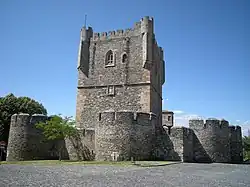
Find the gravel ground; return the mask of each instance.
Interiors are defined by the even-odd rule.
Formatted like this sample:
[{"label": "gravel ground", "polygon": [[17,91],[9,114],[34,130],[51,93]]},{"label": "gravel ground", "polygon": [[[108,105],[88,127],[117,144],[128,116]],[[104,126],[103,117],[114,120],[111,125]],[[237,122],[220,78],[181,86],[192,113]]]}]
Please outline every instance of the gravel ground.
[{"label": "gravel ground", "polygon": [[28,186],[37,187],[41,186],[46,187],[75,187],[79,186],[83,187],[88,186],[113,186],[117,187],[124,186],[131,186],[135,187],[144,186],[166,186],[171,187],[173,186],[178,187],[182,186],[195,187],[204,187],[202,186],[211,187],[229,187],[246,186],[250,187],[250,165],[211,164],[199,164],[184,163],[180,164],[176,164],[164,166],[154,167],[118,166],[104,166],[106,165],[94,166],[68,165],[39,166],[37,165],[5,165],[7,164],[0,165],[0,187]]}]

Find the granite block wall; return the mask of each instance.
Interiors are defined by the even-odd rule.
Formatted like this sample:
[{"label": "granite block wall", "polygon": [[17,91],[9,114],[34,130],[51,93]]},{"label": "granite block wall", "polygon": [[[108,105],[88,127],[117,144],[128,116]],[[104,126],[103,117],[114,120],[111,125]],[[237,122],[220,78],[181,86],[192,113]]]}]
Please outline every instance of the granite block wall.
[{"label": "granite block wall", "polygon": [[118,161],[121,160],[130,160],[132,157],[138,160],[150,160],[154,150],[154,134],[155,130],[154,128],[155,124],[155,120],[153,114],[125,112],[106,112],[100,113],[99,122],[96,128],[95,142],[96,152],[96,160]]},{"label": "granite block wall", "polygon": [[[162,85],[165,80],[165,74],[164,70],[163,49],[159,47],[155,39],[154,30],[153,19],[145,16],[130,29],[113,31],[100,33],[93,33],[92,28],[82,28],[81,33],[81,40],[79,48],[78,63],[78,85],[76,115],[77,126],[81,128],[94,128],[97,122],[98,114],[108,110],[116,111],[126,110],[136,112],[143,112],[148,113],[152,112],[156,115],[157,125],[161,126],[162,96]],[[111,59],[112,63],[106,64],[110,53],[112,55]],[[124,61],[124,54],[126,57]]]},{"label": "granite block wall", "polygon": [[[88,130],[88,134],[86,136],[86,131],[82,129],[78,129],[76,135],[74,136],[69,137],[65,139],[65,144],[69,157],[70,160],[80,161],[83,160],[89,160],[87,161],[94,160],[95,158],[94,143],[95,143],[93,135],[95,134],[95,131],[93,130]],[[89,138],[93,138],[93,140],[92,140]]]},{"label": "granite block wall", "polygon": [[175,152],[177,152],[179,156],[181,161],[186,162],[192,162],[193,160],[193,132],[191,129],[184,127],[172,127],[169,136],[173,144]]},{"label": "granite block wall", "polygon": [[[59,157],[57,149],[59,144],[63,144],[63,141],[45,141],[42,131],[36,128],[35,124],[41,121],[47,121],[48,117],[40,114],[35,114],[31,116],[28,114],[16,114],[11,117],[10,131],[9,135],[9,139],[7,151],[7,156],[6,160],[9,161],[27,160],[48,159],[54,159]],[[64,152],[63,157],[67,159],[67,153]]]},{"label": "granite block wall", "polygon": [[231,162],[234,163],[241,163],[243,160],[243,153],[242,140],[242,136],[241,127],[239,126],[229,126],[229,130],[230,146],[230,150]]}]

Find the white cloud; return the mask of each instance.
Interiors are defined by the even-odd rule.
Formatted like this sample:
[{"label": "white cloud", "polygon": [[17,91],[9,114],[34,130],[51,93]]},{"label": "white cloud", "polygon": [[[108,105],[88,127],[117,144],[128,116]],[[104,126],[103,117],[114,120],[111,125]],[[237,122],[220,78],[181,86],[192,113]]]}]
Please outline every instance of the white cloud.
[{"label": "white cloud", "polygon": [[189,120],[194,119],[202,119],[204,118],[196,114],[186,114],[184,115],[178,115],[174,117],[175,121],[174,125],[177,126],[181,126],[188,127],[189,125]]},{"label": "white cloud", "polygon": [[173,114],[183,114],[184,112],[185,111],[177,110],[172,111],[175,113]]},{"label": "white cloud", "polygon": [[240,122],[240,120],[236,120],[236,122]]}]

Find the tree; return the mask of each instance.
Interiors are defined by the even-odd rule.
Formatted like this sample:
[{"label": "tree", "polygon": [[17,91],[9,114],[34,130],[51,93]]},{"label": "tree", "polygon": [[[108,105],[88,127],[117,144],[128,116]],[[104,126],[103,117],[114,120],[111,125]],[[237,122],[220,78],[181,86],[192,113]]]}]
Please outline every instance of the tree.
[{"label": "tree", "polygon": [[31,115],[36,113],[37,114],[42,114],[47,115],[47,111],[42,104],[28,97],[15,97],[13,93],[9,94],[4,97],[0,97],[0,141],[3,141],[7,142],[8,140],[11,116],[14,114],[23,113],[27,113]]},{"label": "tree", "polygon": [[246,160],[250,159],[250,136],[244,136],[242,140],[243,140],[243,146],[244,156],[244,160]]},{"label": "tree", "polygon": [[[51,119],[45,122],[40,122],[36,124],[36,128],[41,129],[46,140],[62,140],[71,136],[74,136],[77,132],[76,128],[75,127],[75,121],[71,119],[73,118],[71,117],[63,117],[60,115],[56,115],[52,117],[51,118]],[[63,148],[61,144],[59,144],[58,154],[59,156],[59,160],[61,160],[61,153]]]}]

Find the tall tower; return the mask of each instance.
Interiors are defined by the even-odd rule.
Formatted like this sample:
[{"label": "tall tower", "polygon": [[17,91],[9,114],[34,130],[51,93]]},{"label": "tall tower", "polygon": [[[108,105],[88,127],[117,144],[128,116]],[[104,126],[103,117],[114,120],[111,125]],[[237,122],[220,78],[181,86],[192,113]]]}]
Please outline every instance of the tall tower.
[{"label": "tall tower", "polygon": [[116,112],[121,111],[156,113],[157,124],[161,126],[162,100],[162,85],[165,81],[164,76],[164,72],[163,49],[157,45],[154,33],[154,29],[153,18],[144,17],[130,29],[113,31],[100,33],[93,33],[92,28],[82,28],[81,33],[78,60],[78,79],[76,116],[77,126],[84,129],[92,129],[94,130],[99,118],[99,113],[106,111],[112,111]]}]

